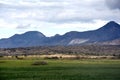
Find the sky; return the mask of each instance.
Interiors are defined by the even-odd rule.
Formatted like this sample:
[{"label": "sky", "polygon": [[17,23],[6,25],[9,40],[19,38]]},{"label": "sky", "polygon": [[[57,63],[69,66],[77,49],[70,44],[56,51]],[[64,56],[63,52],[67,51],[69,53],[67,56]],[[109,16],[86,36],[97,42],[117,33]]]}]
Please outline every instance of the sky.
[{"label": "sky", "polygon": [[37,31],[41,32],[45,35],[48,36],[53,36],[56,34],[60,34],[62,35],[70,31],[79,31],[81,32],[90,30],[94,30],[99,28],[106,24],[107,22],[111,21],[115,21],[118,23],[120,23],[120,0],[0,0],[0,39],[3,38],[7,38],[15,34],[21,34],[28,31]]}]

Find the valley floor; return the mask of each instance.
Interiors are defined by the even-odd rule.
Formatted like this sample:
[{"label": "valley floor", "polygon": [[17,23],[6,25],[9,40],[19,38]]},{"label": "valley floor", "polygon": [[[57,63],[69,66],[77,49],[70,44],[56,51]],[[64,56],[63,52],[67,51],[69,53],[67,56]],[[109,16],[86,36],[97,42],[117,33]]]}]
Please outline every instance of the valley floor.
[{"label": "valley floor", "polygon": [[[0,80],[120,80],[120,60],[118,59],[90,59],[72,60],[53,60],[37,59],[32,60],[28,59],[30,60],[0,60]],[[48,63],[44,65],[33,65],[33,63],[38,62],[42,62],[40,61]]]}]

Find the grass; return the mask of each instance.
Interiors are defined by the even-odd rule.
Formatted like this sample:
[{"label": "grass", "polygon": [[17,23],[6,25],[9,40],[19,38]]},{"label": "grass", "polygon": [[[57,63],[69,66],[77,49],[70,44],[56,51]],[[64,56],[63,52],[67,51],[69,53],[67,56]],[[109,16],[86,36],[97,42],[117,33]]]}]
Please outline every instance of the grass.
[{"label": "grass", "polygon": [[120,80],[120,60],[100,59],[101,60],[90,59],[86,59],[84,60],[43,60],[45,61],[49,64],[47,65],[32,65],[34,62],[39,61],[44,61],[42,60],[0,60],[0,80]]}]

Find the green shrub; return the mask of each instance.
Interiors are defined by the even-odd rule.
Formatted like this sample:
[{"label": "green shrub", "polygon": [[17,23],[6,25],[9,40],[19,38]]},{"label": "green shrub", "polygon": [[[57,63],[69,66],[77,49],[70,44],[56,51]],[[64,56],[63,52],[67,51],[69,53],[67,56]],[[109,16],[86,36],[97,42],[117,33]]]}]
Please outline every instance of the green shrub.
[{"label": "green shrub", "polygon": [[45,61],[37,61],[33,63],[31,64],[33,65],[47,65],[49,64]]}]

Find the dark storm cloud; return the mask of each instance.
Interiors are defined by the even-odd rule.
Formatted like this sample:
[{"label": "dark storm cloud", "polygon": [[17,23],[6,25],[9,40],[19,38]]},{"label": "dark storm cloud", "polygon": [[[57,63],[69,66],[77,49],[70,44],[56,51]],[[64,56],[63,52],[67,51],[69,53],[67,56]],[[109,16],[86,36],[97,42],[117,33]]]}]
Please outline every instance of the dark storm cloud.
[{"label": "dark storm cloud", "polygon": [[107,6],[112,9],[119,9],[120,11],[120,0],[106,0]]}]

